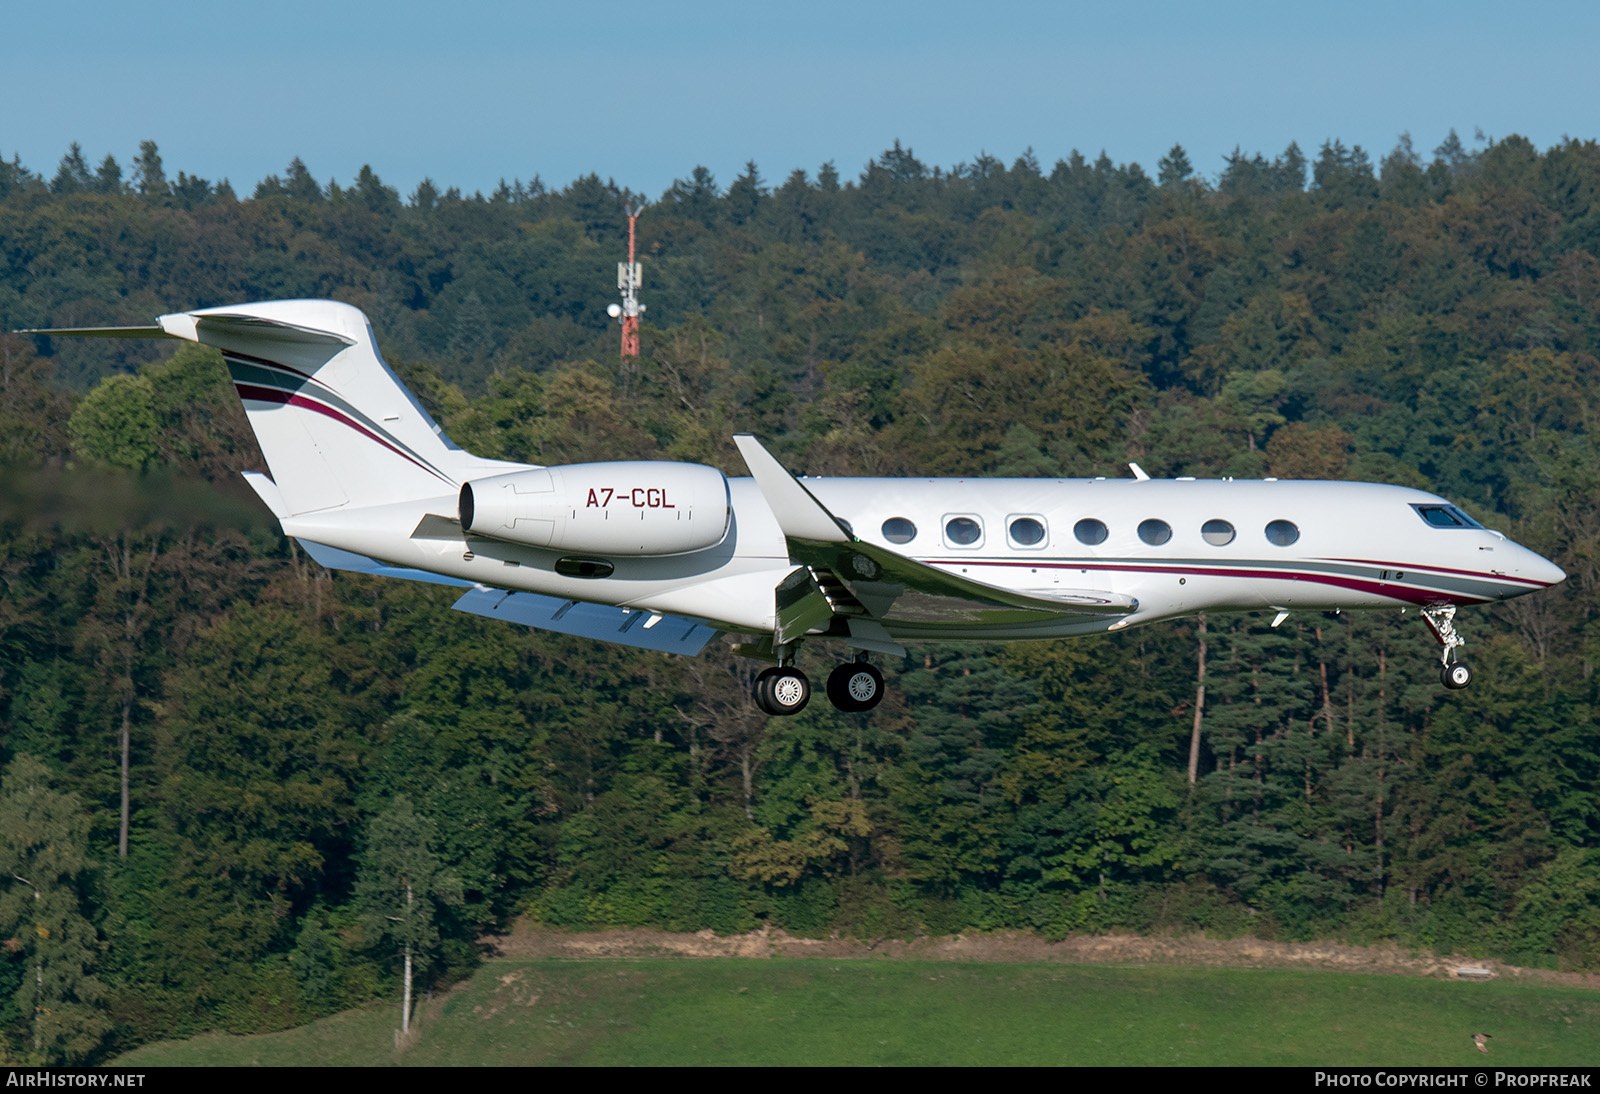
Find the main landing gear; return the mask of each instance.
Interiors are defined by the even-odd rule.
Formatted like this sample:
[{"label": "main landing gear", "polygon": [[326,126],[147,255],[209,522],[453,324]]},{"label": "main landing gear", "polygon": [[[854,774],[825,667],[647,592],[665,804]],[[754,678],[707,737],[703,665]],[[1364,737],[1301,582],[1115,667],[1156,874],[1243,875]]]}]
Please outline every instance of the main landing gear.
[{"label": "main landing gear", "polygon": [[1459,660],[1457,651],[1466,644],[1455,628],[1453,621],[1456,610],[1454,604],[1422,608],[1422,614],[1425,621],[1442,647],[1441,658],[1441,680],[1444,687],[1453,691],[1467,687],[1473,677],[1472,669],[1463,661]]},{"label": "main landing gear", "polygon": [[[757,676],[752,690],[756,704],[766,714],[779,716],[796,714],[810,702],[811,684],[805,673],[793,665],[793,654],[791,650],[783,655],[779,665],[766,668]],[[865,712],[877,707],[884,694],[883,674],[861,654],[853,661],[838,665],[829,675],[825,693],[836,708],[844,712]]]},{"label": "main landing gear", "polygon": [[862,656],[853,661],[838,665],[829,675],[826,689],[829,699],[837,709],[846,712],[863,712],[875,708],[882,699],[884,692],[884,680],[880,671]]},{"label": "main landing gear", "polygon": [[753,693],[757,706],[768,715],[789,715],[797,713],[809,703],[811,688],[808,676],[796,667],[780,665],[767,668],[757,675],[753,688]]}]

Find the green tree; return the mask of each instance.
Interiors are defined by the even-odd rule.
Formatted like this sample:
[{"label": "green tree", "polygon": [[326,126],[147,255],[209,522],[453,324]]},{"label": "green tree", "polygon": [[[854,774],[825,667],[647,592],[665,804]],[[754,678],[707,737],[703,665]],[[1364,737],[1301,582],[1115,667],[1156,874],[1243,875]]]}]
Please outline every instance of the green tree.
[{"label": "green tree", "polygon": [[97,169],[93,186],[94,192],[105,195],[115,195],[124,193],[122,168],[113,156],[108,153]]},{"label": "green tree", "polygon": [[1164,189],[1174,190],[1184,188],[1195,174],[1187,154],[1181,144],[1177,144],[1158,162],[1158,183]]},{"label": "green tree", "polygon": [[111,1026],[101,1007],[105,987],[91,973],[103,948],[98,933],[82,912],[91,865],[86,856],[88,820],[76,795],[52,790],[49,769],[29,755],[19,755],[6,768],[0,780],[0,945],[8,959],[25,965],[16,1001],[28,1024],[27,1036],[33,1057],[44,1063],[79,1063],[94,1055]]},{"label": "green tree", "polygon": [[149,380],[144,376],[120,375],[107,378],[75,409],[66,426],[75,454],[82,458],[108,466],[140,471],[152,466],[157,457],[159,424]]},{"label": "green tree", "polygon": [[93,180],[82,154],[81,146],[73,141],[68,152],[61,161],[56,174],[51,183],[51,190],[57,194],[73,194],[91,189]]},{"label": "green tree", "polygon": [[386,810],[370,821],[357,884],[357,899],[366,910],[375,934],[397,948],[403,962],[401,1033],[409,1034],[414,971],[424,969],[440,938],[434,922],[439,907],[461,902],[461,883],[444,868],[434,850],[438,832],[431,819],[414,811],[409,796],[397,795]]},{"label": "green tree", "polygon": [[154,140],[140,142],[139,153],[135,160],[132,187],[145,201],[160,202],[169,195],[169,187],[161,158]]}]

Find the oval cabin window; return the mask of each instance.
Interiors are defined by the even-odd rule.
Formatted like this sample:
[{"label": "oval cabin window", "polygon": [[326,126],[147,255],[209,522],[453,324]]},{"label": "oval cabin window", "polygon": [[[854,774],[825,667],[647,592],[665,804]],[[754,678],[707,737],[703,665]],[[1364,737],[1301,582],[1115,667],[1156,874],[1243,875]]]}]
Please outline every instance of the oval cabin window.
[{"label": "oval cabin window", "polygon": [[1215,546],[1225,546],[1234,540],[1236,533],[1234,526],[1227,521],[1219,519],[1205,521],[1202,527],[1202,538],[1209,544]]},{"label": "oval cabin window", "polygon": [[882,534],[887,541],[897,544],[908,543],[916,537],[916,528],[913,522],[905,518],[895,517],[885,520],[881,528]]},{"label": "oval cabin window", "polygon": [[1172,531],[1169,525],[1164,521],[1152,518],[1140,523],[1137,530],[1139,538],[1145,543],[1152,546],[1162,546],[1172,538]]},{"label": "oval cabin window", "polygon": [[1108,537],[1109,533],[1106,524],[1098,519],[1086,518],[1077,522],[1074,527],[1074,535],[1077,540],[1085,545],[1094,546],[1104,543]]},{"label": "oval cabin window", "polygon": [[955,545],[967,546],[977,543],[983,534],[980,524],[974,519],[967,517],[956,517],[948,520],[945,526],[945,535],[948,542]]},{"label": "oval cabin window", "polygon": [[1293,522],[1279,519],[1268,523],[1265,528],[1265,534],[1268,541],[1274,545],[1282,547],[1293,545],[1298,539],[1300,535],[1299,529]]},{"label": "oval cabin window", "polygon": [[1010,537],[1015,544],[1025,547],[1031,547],[1040,545],[1046,537],[1046,529],[1040,520],[1030,517],[1021,517],[1012,521],[1009,526]]}]

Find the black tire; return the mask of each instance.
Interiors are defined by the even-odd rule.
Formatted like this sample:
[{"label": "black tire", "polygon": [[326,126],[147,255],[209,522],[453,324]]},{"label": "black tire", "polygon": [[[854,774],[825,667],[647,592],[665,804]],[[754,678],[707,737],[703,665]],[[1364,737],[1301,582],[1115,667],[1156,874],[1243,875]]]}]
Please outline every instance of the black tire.
[{"label": "black tire", "polygon": [[1473,674],[1469,666],[1462,662],[1454,662],[1443,666],[1441,673],[1441,679],[1444,687],[1453,690],[1457,690],[1467,687],[1471,682]]},{"label": "black tire", "polygon": [[781,671],[777,666],[771,666],[761,671],[756,678],[752,687],[752,696],[759,709],[768,714],[776,713],[771,705],[768,693],[768,688],[773,677]]},{"label": "black tire", "polygon": [[826,689],[829,699],[837,709],[847,712],[863,712],[873,709],[880,703],[884,693],[884,682],[882,674],[875,666],[865,662],[847,662],[836,667],[829,675]]},{"label": "black tire", "polygon": [[753,690],[756,703],[767,714],[779,716],[792,715],[805,708],[810,698],[810,684],[805,674],[796,668],[788,667],[773,667],[765,670],[757,677]]}]

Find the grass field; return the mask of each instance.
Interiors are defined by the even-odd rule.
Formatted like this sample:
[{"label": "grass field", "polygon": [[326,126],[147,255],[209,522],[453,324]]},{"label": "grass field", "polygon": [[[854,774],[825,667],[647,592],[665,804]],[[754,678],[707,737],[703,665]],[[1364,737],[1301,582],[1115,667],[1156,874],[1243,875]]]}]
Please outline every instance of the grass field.
[{"label": "grass field", "polygon": [[[200,1065],[707,1065],[997,1065],[1600,1065],[1600,992],[1519,984],[1450,982],[1407,977],[1295,971],[795,959],[666,959],[637,960],[503,959],[489,962],[468,982],[425,1008],[410,1046],[395,1053],[395,1008],[366,1008],[283,1033],[249,1037],[212,1036],[144,1047],[117,1060],[121,1066]],[[1479,1055],[1469,1039],[1474,1032],[1491,1033],[1490,1056]]]}]

